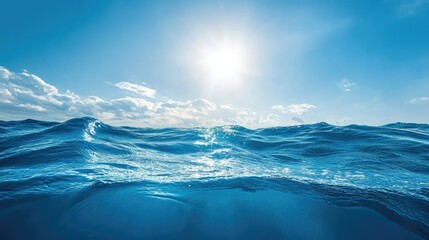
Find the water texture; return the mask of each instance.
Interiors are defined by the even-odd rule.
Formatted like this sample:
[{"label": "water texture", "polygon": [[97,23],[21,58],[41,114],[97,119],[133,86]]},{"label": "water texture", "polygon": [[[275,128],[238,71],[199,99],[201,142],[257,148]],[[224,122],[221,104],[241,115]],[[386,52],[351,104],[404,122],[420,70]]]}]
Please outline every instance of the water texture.
[{"label": "water texture", "polygon": [[326,123],[252,130],[237,126],[225,126],[209,128],[175,128],[155,129],[110,126],[92,118],[76,118],[61,123],[30,120],[18,121],[0,121],[0,239],[88,238],[93,239],[119,238],[126,239],[381,239],[429,239],[429,125],[406,123],[390,124],[378,127],[354,125],[334,126]]}]

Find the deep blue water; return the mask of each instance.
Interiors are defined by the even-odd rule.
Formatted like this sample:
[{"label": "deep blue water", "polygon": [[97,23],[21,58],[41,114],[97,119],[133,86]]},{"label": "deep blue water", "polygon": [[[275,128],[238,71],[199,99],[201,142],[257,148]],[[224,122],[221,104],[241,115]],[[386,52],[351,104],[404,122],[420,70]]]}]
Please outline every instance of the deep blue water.
[{"label": "deep blue water", "polygon": [[91,118],[77,118],[61,123],[30,120],[18,121],[0,121],[0,239],[207,239],[429,239],[429,125],[421,124],[398,123],[377,127],[353,125],[341,127],[322,123],[307,125],[250,130],[239,126],[182,129],[174,128],[159,129],[120,127],[113,127]]}]

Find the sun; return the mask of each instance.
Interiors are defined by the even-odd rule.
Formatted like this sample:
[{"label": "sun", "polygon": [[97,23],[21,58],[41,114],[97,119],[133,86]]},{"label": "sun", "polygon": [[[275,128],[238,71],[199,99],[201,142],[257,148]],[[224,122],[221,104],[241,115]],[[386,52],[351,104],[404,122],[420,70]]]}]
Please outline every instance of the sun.
[{"label": "sun", "polygon": [[221,41],[213,42],[210,44],[205,44],[202,50],[198,61],[203,74],[204,79],[213,86],[218,87],[236,87],[242,82],[248,67],[248,58],[245,45],[237,41],[229,41],[224,39]]}]

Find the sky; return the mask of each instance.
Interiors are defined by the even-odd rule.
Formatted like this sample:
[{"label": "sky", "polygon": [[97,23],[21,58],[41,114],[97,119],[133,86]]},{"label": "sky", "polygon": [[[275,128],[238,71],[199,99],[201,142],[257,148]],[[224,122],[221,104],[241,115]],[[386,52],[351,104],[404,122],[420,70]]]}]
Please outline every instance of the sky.
[{"label": "sky", "polygon": [[89,116],[110,124],[146,127],[192,127],[231,124],[253,128],[325,122],[338,125],[358,124],[379,125],[395,122],[429,123],[429,0],[397,0],[251,1],[202,1],[64,0],[0,0],[0,120],[34,119],[52,121],[61,121],[76,117]]}]

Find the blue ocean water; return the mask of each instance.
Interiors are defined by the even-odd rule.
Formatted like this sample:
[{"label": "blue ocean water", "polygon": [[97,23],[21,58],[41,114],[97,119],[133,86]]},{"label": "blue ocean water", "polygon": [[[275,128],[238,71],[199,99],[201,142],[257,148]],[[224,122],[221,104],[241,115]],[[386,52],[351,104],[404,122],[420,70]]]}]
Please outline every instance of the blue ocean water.
[{"label": "blue ocean water", "polygon": [[92,118],[76,118],[61,123],[30,120],[18,121],[0,121],[0,239],[232,239],[429,239],[429,124],[396,123],[378,127],[354,125],[340,127],[323,123],[252,130],[237,126],[227,126],[208,128],[175,128],[155,129],[110,126]]}]

